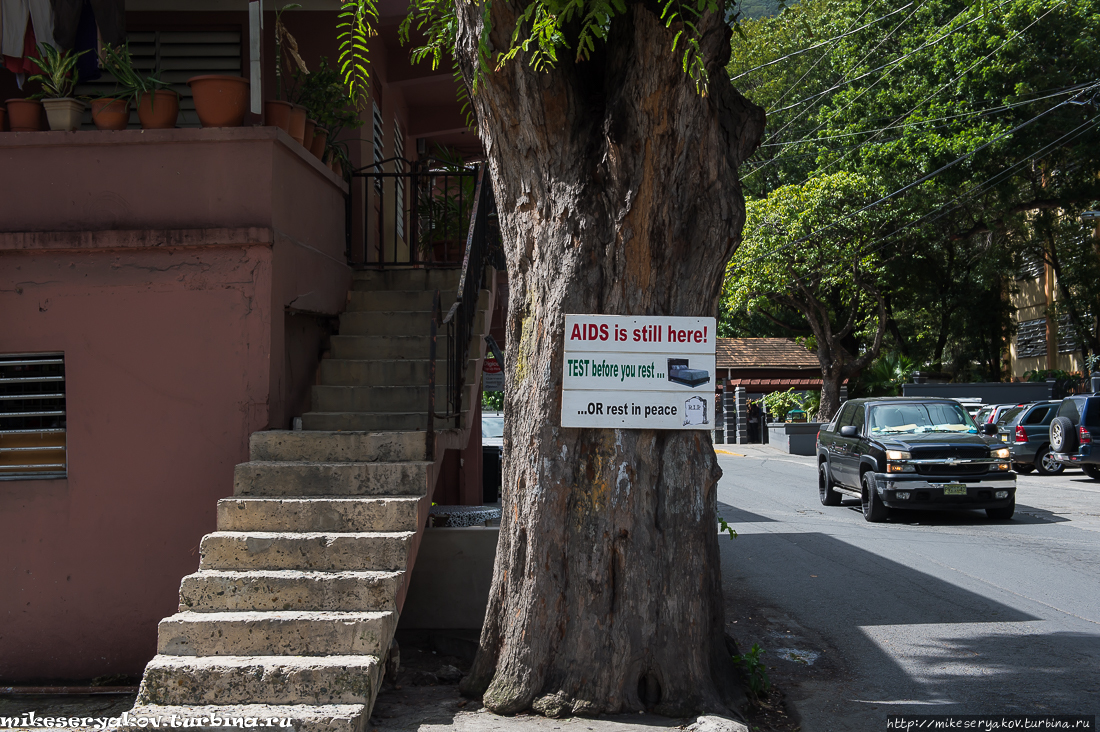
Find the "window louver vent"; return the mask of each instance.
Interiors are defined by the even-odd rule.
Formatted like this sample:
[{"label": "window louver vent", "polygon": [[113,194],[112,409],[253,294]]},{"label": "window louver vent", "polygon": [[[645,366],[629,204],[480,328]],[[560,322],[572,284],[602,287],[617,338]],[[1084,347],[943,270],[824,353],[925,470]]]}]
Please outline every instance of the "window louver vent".
[{"label": "window louver vent", "polygon": [[0,480],[39,478],[57,478],[66,476],[66,408],[64,362],[63,353],[50,354],[17,354],[0,356]]},{"label": "window louver vent", "polygon": [[1029,358],[1047,355],[1046,329],[1046,318],[1037,319],[1019,323],[1017,334],[1017,358]]}]

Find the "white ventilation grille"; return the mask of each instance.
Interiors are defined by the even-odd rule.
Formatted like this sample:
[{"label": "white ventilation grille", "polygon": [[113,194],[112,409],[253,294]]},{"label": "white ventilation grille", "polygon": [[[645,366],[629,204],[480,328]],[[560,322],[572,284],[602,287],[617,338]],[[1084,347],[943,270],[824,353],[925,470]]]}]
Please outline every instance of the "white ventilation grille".
[{"label": "white ventilation grille", "polygon": [[[396,234],[401,239],[405,239],[405,194],[406,178],[395,178],[396,220]],[[394,161],[394,173],[405,173],[404,164],[405,143],[404,136],[399,120],[394,118],[394,133],[395,139],[394,156],[400,159]]]},{"label": "white ventilation grille", "polygon": [[64,358],[62,353],[12,354],[0,356],[0,480],[54,478],[64,478],[67,473],[66,446],[66,407]]},{"label": "white ventilation grille", "polygon": [[[372,118],[373,150],[373,161],[375,165],[379,164],[385,159],[384,152],[383,121],[380,110],[376,103],[372,102],[373,112]],[[375,181],[376,189],[382,190],[382,178],[376,176]],[[380,166],[373,168],[373,171],[379,173],[383,172]]]}]

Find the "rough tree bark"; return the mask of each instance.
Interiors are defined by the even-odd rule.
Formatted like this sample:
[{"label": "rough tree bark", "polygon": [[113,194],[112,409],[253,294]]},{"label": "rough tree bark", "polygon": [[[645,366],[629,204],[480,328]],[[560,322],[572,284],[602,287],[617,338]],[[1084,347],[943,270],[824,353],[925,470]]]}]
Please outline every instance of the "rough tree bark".
[{"label": "rough tree bark", "polygon": [[[548,716],[651,710],[671,715],[728,709],[742,698],[726,646],[716,527],[716,484],[720,473],[707,433],[560,428],[564,315],[568,313],[714,316],[726,263],[737,246],[745,214],[736,168],[760,141],[765,115],[732,88],[723,69],[729,53],[729,32],[718,17],[701,19],[711,93],[702,98],[684,71],[653,5],[634,4],[612,22],[609,40],[589,62],[561,64],[549,72],[534,71],[522,58],[478,79],[473,102],[493,181],[505,249],[510,287],[506,373],[504,511],[488,611],[479,653],[463,690],[482,695],[487,708],[506,715],[530,708]],[[483,6],[456,1],[460,24],[457,55],[468,84],[472,85]],[[493,1],[491,44],[498,50],[508,46],[517,6]]]}]

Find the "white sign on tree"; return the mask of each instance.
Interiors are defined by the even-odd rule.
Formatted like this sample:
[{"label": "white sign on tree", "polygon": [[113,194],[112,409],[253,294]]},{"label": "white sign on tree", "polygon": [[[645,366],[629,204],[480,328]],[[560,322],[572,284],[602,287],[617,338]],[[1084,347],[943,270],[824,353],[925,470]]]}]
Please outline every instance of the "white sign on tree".
[{"label": "white sign on tree", "polygon": [[651,429],[708,429],[712,427],[714,398],[716,323],[714,318],[642,316],[566,315],[561,427]]}]

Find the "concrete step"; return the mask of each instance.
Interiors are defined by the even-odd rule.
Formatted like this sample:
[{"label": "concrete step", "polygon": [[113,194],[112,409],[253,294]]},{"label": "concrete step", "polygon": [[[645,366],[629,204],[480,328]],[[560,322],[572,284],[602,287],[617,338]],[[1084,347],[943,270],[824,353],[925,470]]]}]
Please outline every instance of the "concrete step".
[{"label": "concrete step", "polygon": [[[427,385],[429,378],[430,361],[426,359],[383,359],[369,360],[337,359],[328,358],[321,361],[319,383],[323,385],[340,386],[368,386]],[[445,381],[444,368],[446,361],[445,356],[436,360],[436,372],[437,384]]]},{"label": "concrete step", "polygon": [[461,277],[461,269],[457,267],[444,269],[409,268],[403,269],[368,270],[357,271],[352,276],[351,291],[406,290],[432,290],[439,289],[442,297],[447,291],[452,293],[452,303]]},{"label": "concrete step", "polygon": [[396,626],[397,616],[395,612],[365,612],[349,613],[318,611],[277,611],[273,612],[183,612],[161,620],[158,627],[158,654],[181,656],[302,656],[337,655],[373,655],[381,657],[388,647]]},{"label": "concrete step", "polygon": [[416,531],[419,497],[386,496],[382,497],[314,498],[231,498],[218,500],[217,524],[219,531],[261,531],[294,532],[326,531],[335,532],[390,531]]},{"label": "concrete step", "polygon": [[431,463],[423,461],[411,462],[359,462],[309,463],[266,461],[254,461],[236,466],[234,477],[234,496],[333,496],[398,495],[421,496],[427,489],[427,472]]},{"label": "concrete step", "polygon": [[[429,337],[426,332],[422,335],[337,335],[331,337],[331,357],[337,359],[370,360],[385,360],[402,359],[425,360],[429,357]],[[437,335],[436,352],[437,364],[446,360],[448,338],[443,328]]]},{"label": "concrete step", "polygon": [[366,312],[360,311],[352,312],[341,313],[339,331],[341,335],[430,335],[430,313],[425,311],[376,311]]},{"label": "concrete step", "polygon": [[422,413],[406,413],[402,412],[386,413],[344,412],[310,412],[303,415],[303,430],[335,430],[358,431],[393,430],[401,431],[416,430],[426,431],[427,423],[426,405]]},{"label": "concrete step", "polygon": [[[348,311],[340,316],[340,335],[347,336],[361,335],[368,336],[396,335],[401,336],[430,336],[430,313],[425,311],[384,311],[366,312],[362,311],[352,312]],[[488,311],[480,310],[473,319],[472,333],[485,333],[485,321]],[[445,332],[445,326],[441,322],[437,326],[437,335]]]},{"label": "concrete step", "polygon": [[368,532],[346,533],[311,532],[225,532],[219,531],[205,535],[200,544],[200,570],[234,570],[289,569],[331,571],[358,571],[367,570],[390,571],[404,570],[407,566],[408,551],[415,532]]},{"label": "concrete step", "polygon": [[[349,292],[346,312],[402,310],[431,312],[434,294],[434,290],[393,290],[353,291]],[[456,290],[440,291],[441,310],[445,315],[456,298]]]},{"label": "concrete step", "polygon": [[[258,720],[254,726],[288,730],[296,732],[365,732],[370,710],[361,704],[304,706],[300,705],[278,705],[248,704],[244,705],[203,705],[191,706],[139,705],[129,712],[129,716],[158,720],[159,726],[164,728],[183,727],[201,732],[230,732],[234,729],[240,729],[242,722],[222,724],[216,723],[225,720]],[[283,726],[283,720],[289,720],[289,726]],[[147,722],[148,727],[154,726],[152,722]]]},{"label": "concrete step", "polygon": [[[314,410],[324,412],[346,411],[351,412],[428,412],[429,387],[424,386],[312,386],[312,405]],[[436,414],[445,411],[447,388],[445,384],[437,384],[435,391],[436,404],[435,408]]]},{"label": "concrete step", "polygon": [[425,452],[425,438],[423,432],[378,432],[304,431],[272,430],[252,433],[250,440],[250,459],[256,461],[355,462],[394,462],[423,459]]},{"label": "concrete step", "polygon": [[170,705],[195,704],[360,704],[371,705],[382,676],[382,667],[377,657],[368,655],[347,655],[312,657],[262,656],[225,656],[203,657],[158,655],[147,664],[138,695],[138,703]]},{"label": "concrete step", "polygon": [[204,612],[317,610],[347,612],[395,610],[396,595],[403,573],[370,571],[336,572],[301,571],[297,570],[233,571],[204,570],[184,577],[180,589],[180,611]]}]

